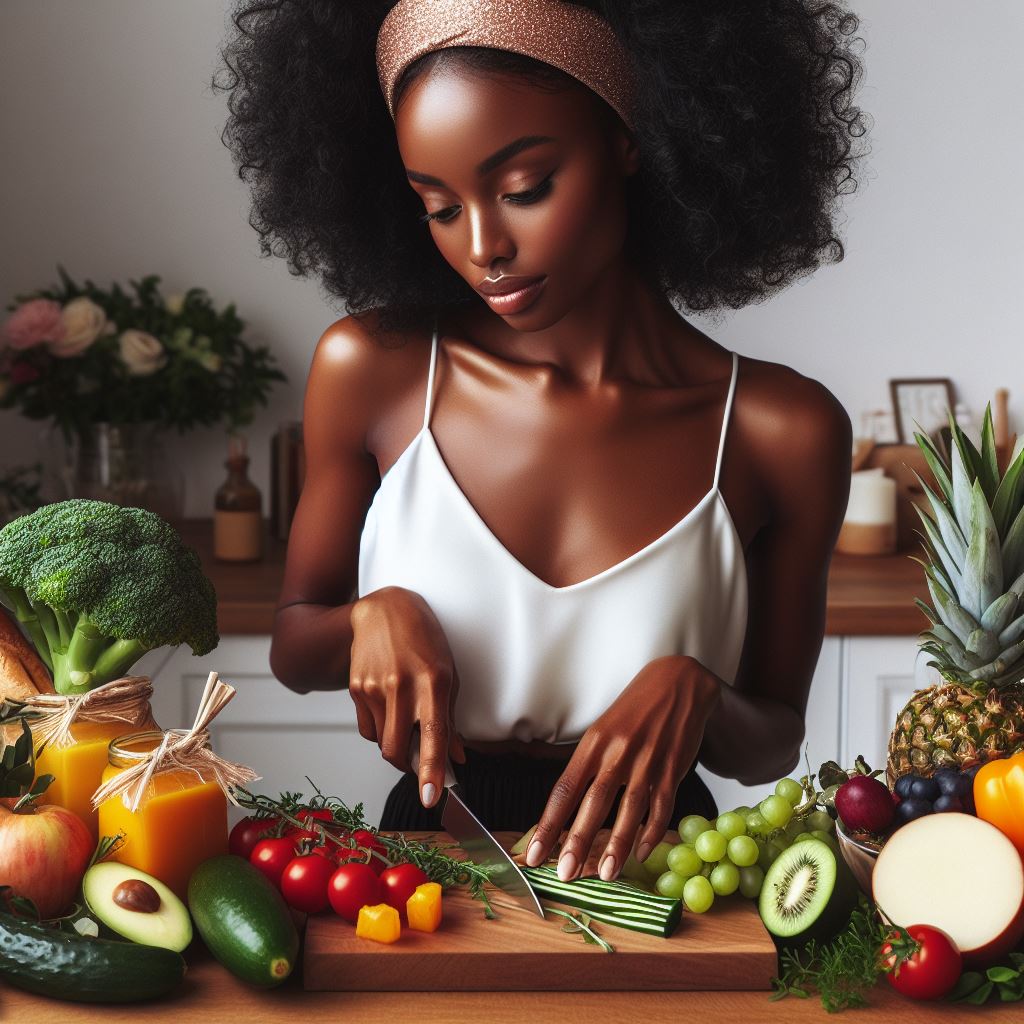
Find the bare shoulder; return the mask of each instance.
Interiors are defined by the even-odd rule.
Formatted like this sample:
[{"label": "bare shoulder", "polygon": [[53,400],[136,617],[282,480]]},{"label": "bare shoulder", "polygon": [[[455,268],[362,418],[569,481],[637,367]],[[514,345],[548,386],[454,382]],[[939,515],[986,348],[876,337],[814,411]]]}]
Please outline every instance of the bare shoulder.
[{"label": "bare shoulder", "polygon": [[424,343],[429,349],[429,338],[424,341],[422,332],[388,332],[380,326],[380,310],[374,309],[341,318],[330,325],[318,340],[311,363],[307,384],[304,416],[323,423],[336,438],[364,442],[378,420],[422,374]]},{"label": "bare shoulder", "polygon": [[852,453],[852,427],[846,409],[824,384],[780,363],[743,357],[738,377],[734,413],[744,440],[743,448],[751,454],[751,465],[765,491],[774,499],[773,504],[797,503],[814,493],[821,497],[831,494],[845,505]]}]

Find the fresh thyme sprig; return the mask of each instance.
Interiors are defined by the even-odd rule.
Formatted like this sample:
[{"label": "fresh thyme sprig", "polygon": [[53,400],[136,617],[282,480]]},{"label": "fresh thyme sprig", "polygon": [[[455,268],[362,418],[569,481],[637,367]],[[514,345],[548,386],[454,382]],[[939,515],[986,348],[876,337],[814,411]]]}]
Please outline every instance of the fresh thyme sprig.
[{"label": "fresh thyme sprig", "polygon": [[[324,795],[312,780],[306,778],[317,795],[306,801],[300,793],[284,792],[277,800],[265,795],[252,793],[240,787],[231,787],[240,806],[253,811],[255,818],[278,818],[280,822],[266,833],[279,836],[290,826],[316,833],[317,839],[308,841],[308,845],[324,845],[329,842],[345,848],[362,850],[366,855],[367,863],[373,856],[385,860],[390,864],[411,863],[422,869],[431,881],[438,882],[443,887],[466,886],[471,896],[482,901],[485,916],[490,919],[496,917],[484,887],[491,878],[487,868],[472,861],[450,856],[444,851],[458,849],[455,845],[443,846],[421,840],[411,839],[401,833],[393,835],[380,832],[365,820],[361,803],[352,808],[339,798]],[[359,830],[369,832],[386,851],[386,857],[382,857],[378,851],[358,844],[350,834]],[[298,813],[307,809],[328,809],[332,814],[331,822],[311,818],[299,819]]]},{"label": "fresh thyme sprig", "polygon": [[589,916],[581,912],[571,912],[546,906],[544,910],[545,914],[550,913],[563,917],[567,920],[561,931],[568,933],[581,933],[585,942],[600,946],[606,953],[613,953],[615,948],[591,927],[591,920]]},{"label": "fresh thyme sprig", "polygon": [[[852,912],[848,925],[830,943],[822,944],[812,941],[801,949],[783,951],[780,957],[781,977],[773,979],[773,1001],[789,995],[807,998],[814,989],[819,993],[825,1009],[830,1012],[867,1005],[866,993],[874,986],[879,976],[890,971],[920,948],[905,929],[882,922],[871,905],[862,896],[859,906]],[[894,960],[888,964],[881,955],[881,948],[888,943],[892,948]]]}]

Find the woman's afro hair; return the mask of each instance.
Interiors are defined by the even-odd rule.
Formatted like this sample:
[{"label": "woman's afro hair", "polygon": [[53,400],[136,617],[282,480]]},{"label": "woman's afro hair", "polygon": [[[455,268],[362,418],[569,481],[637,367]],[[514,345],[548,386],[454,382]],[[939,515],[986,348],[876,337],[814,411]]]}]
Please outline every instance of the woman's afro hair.
[{"label": "woman's afro hair", "polygon": [[[844,258],[833,223],[839,196],[857,188],[854,171],[871,118],[852,102],[862,74],[857,18],[838,3],[798,0],[587,0],[612,26],[630,55],[634,73],[635,131],[642,169],[626,180],[629,219],[627,252],[655,287],[693,313],[757,303],[823,264]],[[262,254],[284,256],[293,275],[319,275],[327,291],[343,300],[349,314],[379,306],[384,329],[424,326],[428,309],[477,298],[471,287],[443,260],[421,218],[422,202],[408,185],[391,120],[378,83],[375,59],[376,32],[394,0],[237,0],[212,87],[228,94],[229,114],[222,137],[253,197],[250,223],[259,234]],[[469,47],[429,53],[412,64],[399,83],[399,95],[417,75],[440,60],[459,62],[479,72],[522,75],[540,87],[557,86],[564,73],[529,58],[499,50]]]}]

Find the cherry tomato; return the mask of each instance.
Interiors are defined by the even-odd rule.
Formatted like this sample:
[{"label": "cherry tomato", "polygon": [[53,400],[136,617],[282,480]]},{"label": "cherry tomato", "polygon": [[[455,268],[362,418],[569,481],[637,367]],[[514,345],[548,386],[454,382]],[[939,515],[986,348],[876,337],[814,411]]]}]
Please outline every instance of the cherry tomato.
[{"label": "cherry tomato", "polygon": [[295,815],[306,827],[302,828],[291,826],[286,829],[286,833],[294,838],[296,842],[305,839],[319,840],[321,827],[336,834],[348,834],[334,824],[333,814],[329,809],[323,808],[316,809],[304,808],[298,811]]},{"label": "cherry tomato", "polygon": [[263,837],[263,833],[277,825],[280,819],[276,817],[266,817],[258,819],[250,816],[242,819],[233,827],[229,836],[229,852],[248,859],[257,842]]},{"label": "cherry tomato", "polygon": [[258,841],[250,856],[250,862],[265,874],[276,887],[280,888],[280,881],[283,871],[295,856],[295,844],[293,838],[287,837],[263,839]]},{"label": "cherry tomato", "polygon": [[307,825],[310,821],[315,820],[326,822],[333,822],[334,818],[333,813],[330,809],[324,808],[313,809],[307,808],[302,808],[294,816]]},{"label": "cherry tomato", "polygon": [[328,905],[328,884],[336,869],[331,860],[326,857],[311,854],[293,858],[285,868],[281,875],[280,884],[282,894],[289,905],[298,910],[308,913],[316,913],[325,909]]},{"label": "cherry tomato", "polygon": [[[960,977],[962,969],[962,956],[951,937],[940,929],[926,925],[914,925],[906,929],[909,934],[920,945],[920,949],[887,975],[890,984],[903,995],[918,1000],[932,1000],[941,998],[953,989]],[[887,943],[881,951],[888,965],[895,961],[891,945]]]},{"label": "cherry tomato", "polygon": [[347,863],[339,866],[330,877],[327,888],[328,898],[331,906],[338,915],[353,924],[357,922],[360,908],[367,905],[376,905],[383,902],[379,878],[367,864]]},{"label": "cherry tomato", "polygon": [[[387,849],[375,834],[367,830],[360,829],[352,833],[352,837],[357,845],[372,851],[368,863],[379,876],[389,865],[379,858],[387,856]],[[379,853],[380,857],[372,855]]]},{"label": "cherry tomato", "polygon": [[405,921],[406,909],[406,902],[418,886],[429,881],[429,878],[423,870],[413,864],[403,863],[385,869],[380,876],[381,888],[384,902],[398,910],[401,918]]}]

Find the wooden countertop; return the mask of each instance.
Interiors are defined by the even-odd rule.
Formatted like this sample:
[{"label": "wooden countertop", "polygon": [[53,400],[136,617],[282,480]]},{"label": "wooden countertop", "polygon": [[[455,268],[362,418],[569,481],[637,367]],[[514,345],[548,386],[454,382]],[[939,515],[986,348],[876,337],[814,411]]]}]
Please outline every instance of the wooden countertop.
[{"label": "wooden countertop", "polygon": [[[389,1021],[447,1024],[457,1021],[518,1024],[574,1024],[589,1021],[655,1024],[688,1021],[764,1024],[838,1020],[823,1009],[819,998],[787,998],[774,1003],[767,992],[428,992],[418,993],[305,991],[299,968],[281,987],[266,991],[256,990],[230,975],[201,945],[185,953],[189,969],[179,990],[168,999],[152,1003],[91,1005],[53,1000],[13,988],[5,982],[0,990],[0,1021],[73,1024],[136,1024],[144,1020],[148,1024],[216,1024],[240,1020],[250,1024],[293,1024],[298,1020],[342,1020],[349,1024],[378,1024]],[[915,1003],[899,996],[881,981],[869,995],[869,1008],[849,1011],[852,1024],[898,1021],[902,1024],[923,1024],[937,1020],[1021,1021],[1021,1004],[991,1004],[980,1010],[949,1003]]]},{"label": "wooden countertop", "polygon": [[[826,623],[826,633],[832,635],[915,635],[925,627],[926,619],[914,603],[914,597],[928,598],[923,569],[908,556],[915,552],[909,551],[890,556],[876,557],[835,554],[830,567]],[[197,550],[207,573],[217,589],[220,632],[224,634],[271,634],[273,613],[279,594],[284,568],[286,545],[266,535],[263,560],[250,563],[217,562],[213,556],[211,520],[185,520],[175,524],[186,542]]]}]

